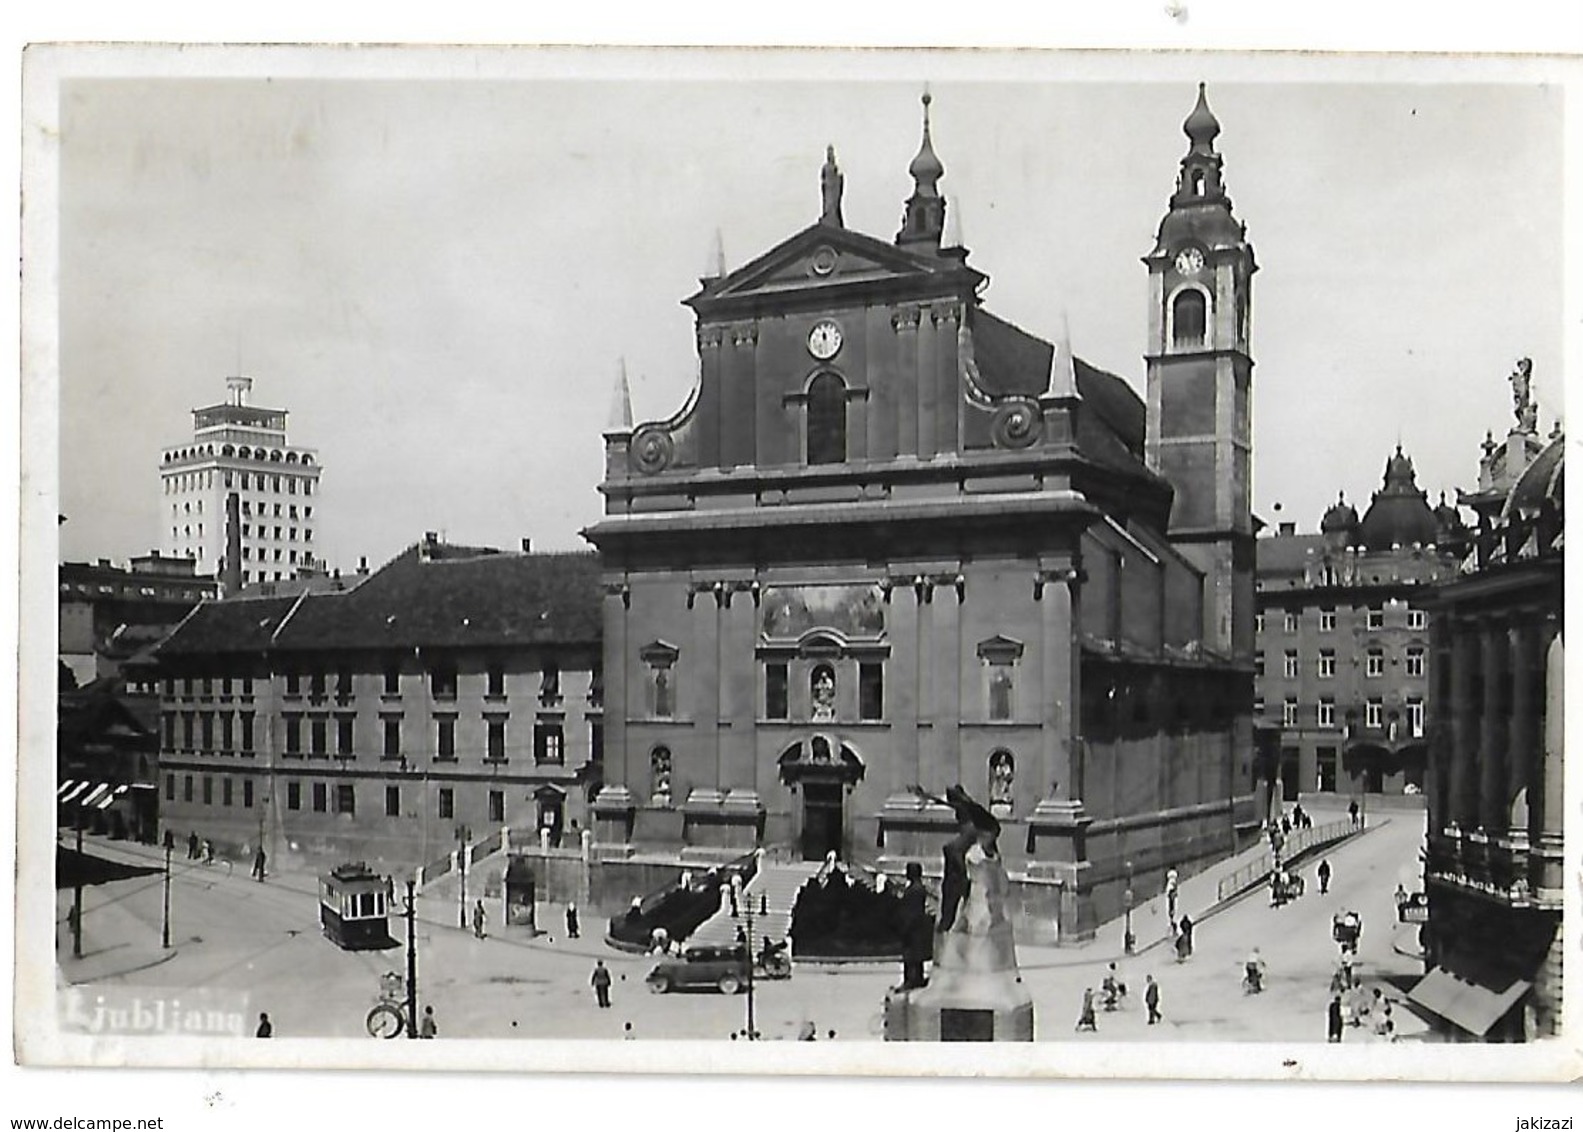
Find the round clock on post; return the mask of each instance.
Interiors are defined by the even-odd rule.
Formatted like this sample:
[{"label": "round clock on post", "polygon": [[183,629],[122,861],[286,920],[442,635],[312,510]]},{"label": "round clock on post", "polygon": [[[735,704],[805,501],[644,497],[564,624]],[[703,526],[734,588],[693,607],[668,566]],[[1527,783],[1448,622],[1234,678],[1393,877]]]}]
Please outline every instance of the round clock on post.
[{"label": "round clock on post", "polygon": [[831,320],[822,320],[814,325],[808,335],[808,350],[813,357],[822,361],[830,359],[840,350],[843,343],[842,331],[837,323]]}]

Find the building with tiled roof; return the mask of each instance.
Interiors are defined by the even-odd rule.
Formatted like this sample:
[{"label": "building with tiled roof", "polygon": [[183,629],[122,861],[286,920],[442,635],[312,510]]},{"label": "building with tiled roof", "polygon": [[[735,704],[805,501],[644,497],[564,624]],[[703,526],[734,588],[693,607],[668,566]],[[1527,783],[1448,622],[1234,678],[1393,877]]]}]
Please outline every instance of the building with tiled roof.
[{"label": "building with tiled roof", "polygon": [[162,815],[166,828],[250,851],[262,841],[269,852],[292,851],[321,859],[364,859],[393,868],[422,863],[454,846],[459,831],[547,829],[553,842],[587,825],[586,796],[599,785],[602,755],[599,566],[589,553],[536,554],[451,545],[430,534],[376,571],[284,596],[244,596],[203,604],[154,653],[161,689]]},{"label": "building with tiled roof", "polygon": [[1561,1032],[1564,942],[1562,912],[1568,878],[1563,854],[1566,817],[1564,754],[1564,435],[1558,420],[1548,438],[1540,437],[1530,364],[1524,359],[1512,374],[1515,421],[1503,443],[1485,440],[1476,489],[1458,498],[1479,515],[1471,549],[1459,573],[1437,586],[1430,601],[1434,669],[1425,879],[1429,915],[1422,934],[1426,974],[1409,994],[1414,1003],[1437,1020],[1437,1029],[1449,1040],[1523,1041],[1557,1036]]},{"label": "building with tiled roof", "polygon": [[1256,714],[1263,742],[1260,773],[1266,792],[1289,804],[1310,793],[1345,796],[1367,806],[1370,796],[1421,797],[1426,775],[1430,667],[1428,623],[1423,601],[1431,585],[1453,575],[1469,540],[1458,511],[1448,506],[1433,510],[1416,482],[1412,461],[1399,447],[1386,463],[1382,484],[1362,517],[1343,495],[1322,515],[1317,534],[1300,533],[1291,521],[1257,541]]},{"label": "building with tiled roof", "polygon": [[1035,937],[1082,936],[1134,896],[1220,859],[1256,821],[1252,782],[1253,522],[1249,502],[1252,364],[1248,326],[1255,258],[1224,188],[1215,120],[1202,91],[1184,129],[1190,143],[1149,255],[1143,397],[1123,378],[1074,356],[1066,332],[1046,339],[989,312],[980,299],[987,278],[949,235],[928,109],[900,229],[891,241],[848,229],[842,218],[843,175],[827,154],[819,219],[731,272],[722,265],[685,303],[695,314],[699,377],[688,400],[668,419],[634,422],[623,391],[606,434],[605,516],[586,532],[603,562],[609,783],[596,800],[597,842],[606,858],[723,859],[760,846],[821,860],[827,854],[895,870],[914,860],[934,869],[953,815],[913,793],[963,784],[1000,817],[1002,847],[1027,909],[1018,929]]}]

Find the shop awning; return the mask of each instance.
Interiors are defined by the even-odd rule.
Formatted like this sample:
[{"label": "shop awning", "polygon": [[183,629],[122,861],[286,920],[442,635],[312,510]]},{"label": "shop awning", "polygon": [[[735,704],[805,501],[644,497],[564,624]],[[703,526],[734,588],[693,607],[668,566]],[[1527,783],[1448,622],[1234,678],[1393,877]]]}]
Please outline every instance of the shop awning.
[{"label": "shop awning", "polygon": [[1410,1001],[1481,1039],[1512,1007],[1531,986],[1530,982],[1485,971],[1469,977],[1438,966],[1427,973],[1408,994]]}]

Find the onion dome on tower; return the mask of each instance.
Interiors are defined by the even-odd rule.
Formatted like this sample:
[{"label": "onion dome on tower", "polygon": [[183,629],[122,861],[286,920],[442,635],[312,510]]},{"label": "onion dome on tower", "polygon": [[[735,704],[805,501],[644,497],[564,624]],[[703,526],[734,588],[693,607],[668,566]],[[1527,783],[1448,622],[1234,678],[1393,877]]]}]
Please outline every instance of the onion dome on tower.
[{"label": "onion dome on tower", "polygon": [[1325,536],[1327,544],[1339,549],[1356,544],[1359,519],[1356,509],[1346,502],[1344,493],[1339,493],[1337,502],[1327,509],[1320,523],[1320,533]]},{"label": "onion dome on tower", "polygon": [[1208,105],[1205,84],[1200,82],[1196,104],[1183,124],[1183,130],[1190,142],[1189,149],[1181,160],[1176,189],[1157,236],[1155,255],[1193,241],[1208,250],[1236,246],[1246,241],[1243,227],[1234,217],[1231,200],[1225,190],[1222,178],[1223,157],[1216,152],[1214,143],[1222,128]]},{"label": "onion dome on tower", "polygon": [[921,99],[923,110],[923,135],[919,151],[908,167],[915,184],[915,190],[905,204],[902,226],[895,239],[896,245],[921,250],[940,248],[944,230],[946,203],[936,186],[944,174],[944,168],[932,145],[929,111],[932,98],[926,90]]},{"label": "onion dome on tower", "polygon": [[1388,459],[1382,489],[1374,494],[1372,502],[1359,527],[1362,544],[1370,551],[1387,551],[1397,547],[1435,544],[1440,527],[1423,491],[1417,487],[1413,464],[1398,445],[1395,454]]}]

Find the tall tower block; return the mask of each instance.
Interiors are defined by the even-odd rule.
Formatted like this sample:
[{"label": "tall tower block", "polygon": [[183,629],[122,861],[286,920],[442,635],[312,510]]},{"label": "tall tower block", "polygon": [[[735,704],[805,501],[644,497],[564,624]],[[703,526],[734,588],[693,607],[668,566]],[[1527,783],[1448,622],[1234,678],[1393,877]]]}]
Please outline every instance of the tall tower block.
[{"label": "tall tower block", "polygon": [[1200,83],[1197,102],[1183,126],[1190,143],[1152,252],[1144,258],[1150,281],[1147,392],[1146,461],[1176,489],[1168,530],[1172,542],[1205,572],[1205,644],[1226,657],[1252,657],[1254,536],[1251,508],[1251,391],[1253,362],[1249,348],[1252,278],[1258,267],[1244,227],[1235,218],[1222,179],[1222,160],[1213,143],[1221,130]]}]

